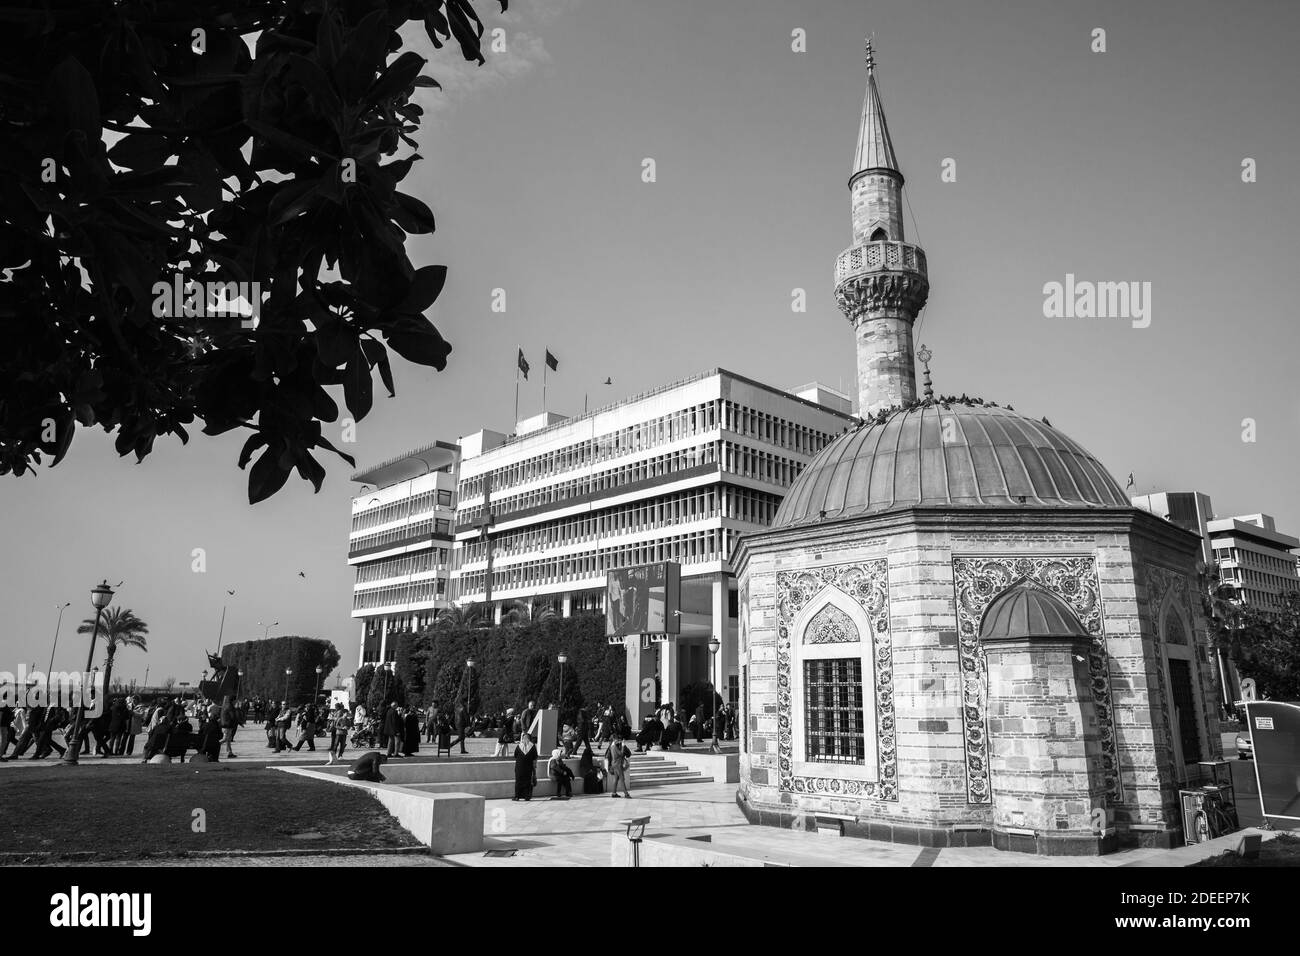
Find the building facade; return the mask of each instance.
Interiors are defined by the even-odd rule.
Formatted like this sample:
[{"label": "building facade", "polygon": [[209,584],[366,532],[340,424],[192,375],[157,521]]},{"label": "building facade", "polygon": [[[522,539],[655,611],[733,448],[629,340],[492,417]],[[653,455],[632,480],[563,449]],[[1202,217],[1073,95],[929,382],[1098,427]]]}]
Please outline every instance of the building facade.
[{"label": "building facade", "polygon": [[[1300,544],[1296,538],[1277,532],[1274,519],[1270,515],[1259,514],[1219,519],[1215,517],[1209,496],[1199,492],[1161,492],[1132,498],[1133,505],[1199,535],[1205,567],[1214,570],[1220,584],[1232,588],[1237,602],[1264,610],[1280,608],[1285,592],[1300,589],[1295,550]],[[1220,700],[1228,707],[1241,698],[1240,677],[1227,649],[1220,647],[1215,652],[1220,680]]]},{"label": "building facade", "polygon": [[[519,424],[513,437],[487,431],[462,439],[455,532],[454,596],[461,606],[486,602],[498,608],[518,601],[531,610],[546,604],[562,615],[603,610],[608,570],[671,561],[681,565],[681,634],[643,648],[640,641],[628,641],[628,711],[634,721],[661,700],[678,700],[684,686],[710,680],[724,698],[739,699],[736,587],[729,556],[739,535],[770,524],[787,490],[811,458],[852,423],[847,397],[819,385],[806,386],[797,396],[718,368],[571,419],[552,413]],[[722,645],[711,665],[708,642],[715,635]],[[642,693],[647,681],[655,681],[655,693]]]},{"label": "building facade", "polygon": [[856,341],[863,424],[831,442],[792,483],[770,527],[744,534],[733,557],[739,587],[742,733],[738,802],[751,821],[933,846],[981,845],[1046,854],[1096,854],[1126,843],[1172,846],[1180,836],[1179,787],[1197,775],[1197,762],[1220,753],[1214,667],[1197,590],[1199,543],[1193,533],[1133,507],[1104,465],[1049,423],[988,401],[934,395],[928,383],[918,396],[910,329],[930,289],[924,252],[904,239],[900,200],[903,178],[886,125],[869,48],[867,87],[850,190],[854,245],[837,259],[836,294]]},{"label": "building facade", "polygon": [[397,636],[431,625],[439,611],[451,604],[450,587],[459,451],[458,445],[436,442],[351,476],[363,488],[353,499],[347,561],[355,570],[352,617],[361,624],[360,665],[393,662]]},{"label": "building facade", "polygon": [[1207,542],[1217,563],[1220,582],[1235,589],[1238,600],[1247,605],[1273,611],[1280,607],[1285,593],[1300,589],[1300,580],[1297,576],[1297,550],[1300,546],[1300,539],[1277,531],[1274,518],[1265,513],[1211,520],[1207,527]]}]

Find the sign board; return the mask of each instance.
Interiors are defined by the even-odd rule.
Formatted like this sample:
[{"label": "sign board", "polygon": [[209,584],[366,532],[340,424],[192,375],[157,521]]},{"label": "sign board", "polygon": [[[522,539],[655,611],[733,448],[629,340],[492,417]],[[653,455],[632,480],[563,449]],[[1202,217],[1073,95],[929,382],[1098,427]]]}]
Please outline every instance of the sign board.
[{"label": "sign board", "polygon": [[1256,684],[1254,679],[1250,678],[1245,678],[1240,681],[1241,693],[1241,699],[1245,701],[1252,701],[1256,700]]},{"label": "sign board", "polygon": [[630,634],[680,634],[680,565],[674,562],[662,562],[656,564],[613,570],[607,576],[606,615],[607,637],[623,637]]},{"label": "sign board", "polygon": [[1250,730],[1262,814],[1266,817],[1300,820],[1300,705],[1273,701],[1246,701],[1247,723]]}]

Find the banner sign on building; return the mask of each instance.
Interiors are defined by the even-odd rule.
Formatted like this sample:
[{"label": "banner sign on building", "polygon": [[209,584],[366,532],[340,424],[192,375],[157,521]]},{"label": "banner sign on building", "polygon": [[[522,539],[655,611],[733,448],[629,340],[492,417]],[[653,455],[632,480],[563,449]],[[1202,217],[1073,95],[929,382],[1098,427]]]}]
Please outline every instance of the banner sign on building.
[{"label": "banner sign on building", "polygon": [[1247,722],[1251,738],[1262,812],[1265,817],[1300,820],[1300,705],[1270,701],[1247,701]]},{"label": "banner sign on building", "polygon": [[674,562],[662,562],[650,565],[613,570],[608,573],[606,609],[607,637],[621,637],[631,634],[680,634],[680,565]]}]

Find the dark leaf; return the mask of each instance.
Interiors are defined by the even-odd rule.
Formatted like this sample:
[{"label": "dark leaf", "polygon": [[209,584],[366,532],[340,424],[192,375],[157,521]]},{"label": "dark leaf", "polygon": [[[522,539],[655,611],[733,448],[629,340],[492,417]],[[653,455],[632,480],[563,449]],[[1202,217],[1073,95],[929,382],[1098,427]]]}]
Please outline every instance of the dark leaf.
[{"label": "dark leaf", "polygon": [[397,191],[394,196],[397,206],[393,218],[408,234],[421,234],[430,233],[435,230],[435,220],[432,212],[424,202],[412,196]]},{"label": "dark leaf", "polygon": [[370,410],[373,400],[371,371],[364,352],[359,345],[348,361],[344,379],[344,395],[347,406],[355,421],[361,421]]},{"label": "dark leaf", "polygon": [[268,447],[261,455],[250,471],[248,487],[250,504],[255,504],[273,495],[281,489],[287,480],[290,469],[280,466],[280,455]]},{"label": "dark leaf", "polygon": [[428,310],[437,299],[446,281],[447,267],[442,265],[430,265],[417,270],[405,298],[398,308],[402,313],[421,314]]}]

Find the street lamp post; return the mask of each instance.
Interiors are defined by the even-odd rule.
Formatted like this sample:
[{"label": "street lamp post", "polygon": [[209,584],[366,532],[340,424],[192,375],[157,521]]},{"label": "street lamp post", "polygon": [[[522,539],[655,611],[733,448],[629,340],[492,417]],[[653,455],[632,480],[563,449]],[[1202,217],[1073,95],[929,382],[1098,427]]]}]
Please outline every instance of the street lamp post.
[{"label": "street lamp post", "polygon": [[317,676],[317,688],[315,696],[313,700],[313,705],[317,702],[320,696],[323,670],[323,666],[318,664],[315,668],[315,672]]},{"label": "street lamp post", "polygon": [[[466,660],[466,686],[465,717],[466,721],[470,721],[470,706],[473,672],[475,665],[475,660],[471,658]],[[462,735],[464,734],[464,728],[460,728]]]},{"label": "street lamp post", "polygon": [[257,626],[264,626],[264,641],[268,636],[270,627],[278,626],[279,622],[273,622],[269,624],[263,623],[265,622],[257,622]]},{"label": "street lamp post", "polygon": [[58,618],[56,622],[56,629],[54,635],[54,640],[51,652],[50,663],[46,674],[47,678],[46,705],[49,706],[51,675],[57,646],[57,642],[61,626],[61,620],[64,609],[70,606],[70,602],[65,602],[64,604],[57,607],[58,613]]},{"label": "street lamp post", "polygon": [[284,699],[287,705],[289,698],[289,681],[293,672],[291,668],[285,668],[285,684]]},{"label": "street lamp post", "polygon": [[[98,633],[103,610],[110,603],[114,593],[105,580],[91,591],[92,603],[96,610],[96,615],[86,667],[87,674],[92,668]],[[78,707],[71,738],[68,743],[62,762],[68,765],[77,765],[84,731],[85,689],[83,689],[81,706]]]},{"label": "street lamp post", "polygon": [[712,739],[710,749],[711,753],[720,753],[717,720],[717,698],[716,687],[713,679],[716,675],[716,664],[717,654],[720,649],[721,642],[715,635],[708,643],[711,661],[710,675],[711,679],[709,683],[712,715],[711,721],[712,733]]},{"label": "street lamp post", "polygon": [[564,676],[564,668],[568,658],[566,654],[562,653],[558,655],[557,660],[560,666],[559,691],[559,698],[560,722],[563,723],[563,698]]}]

